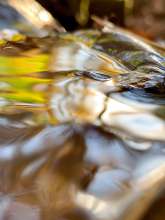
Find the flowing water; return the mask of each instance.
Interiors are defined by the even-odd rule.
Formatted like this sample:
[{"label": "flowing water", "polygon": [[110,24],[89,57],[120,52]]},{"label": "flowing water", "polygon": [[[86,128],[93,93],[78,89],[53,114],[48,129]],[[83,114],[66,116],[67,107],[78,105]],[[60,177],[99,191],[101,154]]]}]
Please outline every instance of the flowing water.
[{"label": "flowing water", "polygon": [[65,33],[43,38],[29,37],[10,31],[1,32],[0,59],[0,220],[17,220],[21,219],[28,220],[65,220],[91,219],[100,220],[134,220],[139,218],[151,203],[157,194],[164,189],[165,175],[165,61],[163,48],[156,48],[139,39],[134,38],[120,31],[109,31],[103,32],[94,30],[74,32],[73,34]]}]

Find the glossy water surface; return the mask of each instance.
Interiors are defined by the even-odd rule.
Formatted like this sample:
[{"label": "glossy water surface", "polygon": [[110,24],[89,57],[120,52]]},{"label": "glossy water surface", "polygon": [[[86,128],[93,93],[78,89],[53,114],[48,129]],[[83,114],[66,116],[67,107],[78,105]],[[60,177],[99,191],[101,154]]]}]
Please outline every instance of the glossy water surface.
[{"label": "glossy water surface", "polygon": [[51,37],[39,38],[32,38],[14,34],[15,38],[7,32],[2,34],[0,49],[0,220],[17,220],[21,219],[28,220],[64,220],[93,219],[108,220],[112,219],[125,220],[137,220],[153,200],[159,191],[163,190],[165,178],[165,65],[164,52],[154,48],[142,41],[120,32],[103,32],[92,30],[94,31],[82,31],[71,34],[67,33]]}]

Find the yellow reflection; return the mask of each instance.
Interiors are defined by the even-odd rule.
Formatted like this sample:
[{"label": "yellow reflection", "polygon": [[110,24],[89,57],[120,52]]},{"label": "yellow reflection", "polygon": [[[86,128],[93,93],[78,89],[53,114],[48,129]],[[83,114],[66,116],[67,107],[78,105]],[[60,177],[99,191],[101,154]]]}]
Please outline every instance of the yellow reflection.
[{"label": "yellow reflection", "polygon": [[28,73],[37,72],[47,71],[48,69],[48,62],[49,56],[46,54],[39,54],[41,55],[36,55],[32,57],[14,57],[4,56],[0,56],[0,74],[24,74]]}]

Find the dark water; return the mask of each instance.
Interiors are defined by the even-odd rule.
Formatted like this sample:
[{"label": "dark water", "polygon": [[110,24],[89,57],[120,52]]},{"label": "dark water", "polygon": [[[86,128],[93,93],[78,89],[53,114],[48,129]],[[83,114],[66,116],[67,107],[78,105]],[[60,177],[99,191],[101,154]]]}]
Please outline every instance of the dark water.
[{"label": "dark water", "polygon": [[17,220],[21,219],[34,220],[42,219],[49,220],[107,219],[134,220],[139,218],[155,198],[164,188],[165,174],[165,64],[164,53],[139,40],[133,39],[120,33],[104,33],[94,31],[82,31],[71,34],[63,34],[51,37],[39,38],[31,38],[9,32],[2,34],[0,50],[0,190],[0,220]]}]

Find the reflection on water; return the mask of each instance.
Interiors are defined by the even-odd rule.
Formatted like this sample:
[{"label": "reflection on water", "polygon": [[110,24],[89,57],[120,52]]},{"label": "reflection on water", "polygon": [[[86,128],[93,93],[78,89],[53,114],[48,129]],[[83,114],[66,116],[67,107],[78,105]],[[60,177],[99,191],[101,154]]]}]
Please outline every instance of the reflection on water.
[{"label": "reflection on water", "polygon": [[135,42],[130,38],[118,33],[103,33],[95,31],[82,31],[72,34],[62,34],[54,37],[36,38],[24,37],[9,41],[4,39],[0,48],[0,190],[0,219],[18,220],[23,218],[28,220],[83,219],[107,219],[136,220],[152,201],[155,196],[163,187],[165,179],[165,123],[164,119],[165,109],[165,86],[165,60],[161,52],[153,48],[147,47],[141,41]]}]

